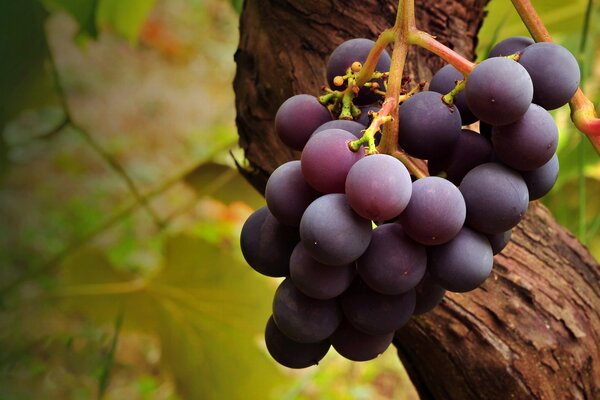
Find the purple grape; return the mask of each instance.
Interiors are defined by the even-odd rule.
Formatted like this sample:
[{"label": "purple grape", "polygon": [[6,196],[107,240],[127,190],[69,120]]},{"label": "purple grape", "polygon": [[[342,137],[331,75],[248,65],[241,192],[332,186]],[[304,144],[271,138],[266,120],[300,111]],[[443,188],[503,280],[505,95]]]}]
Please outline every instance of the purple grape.
[{"label": "purple grape", "polygon": [[[458,82],[464,79],[464,75],[449,63],[436,72],[433,76],[430,83],[429,88],[430,91],[437,92],[445,95],[453,90]],[[477,121],[477,117],[475,117],[468,107],[464,90],[454,97],[454,104],[460,113],[462,125],[468,125]]]},{"label": "purple grape", "polygon": [[414,182],[410,202],[400,216],[400,221],[405,233],[414,240],[425,245],[441,244],[452,239],[461,229],[465,220],[466,211],[464,199],[457,187],[445,179],[437,177],[425,177]]},{"label": "purple grape", "polygon": [[442,101],[442,94],[430,91],[423,91],[412,96],[400,106],[399,115],[399,145],[410,155],[424,159],[437,158],[441,157],[455,145],[461,130],[461,119],[460,114],[455,106],[449,106]]},{"label": "purple grape", "polygon": [[395,222],[378,226],[373,232],[370,244],[366,251],[357,261],[358,272],[365,283],[374,290],[381,293],[391,295],[401,294],[414,288],[422,278],[425,273],[427,261],[426,256],[426,250],[424,246],[415,242],[404,233],[402,227]]},{"label": "purple grape", "polygon": [[486,235],[487,238],[490,244],[492,249],[493,255],[499,254],[506,246],[509,242],[512,234],[512,229],[507,231],[495,234],[490,235]]},{"label": "purple grape", "polygon": [[478,166],[471,170],[463,179],[459,187],[465,201],[467,210],[466,225],[480,232],[487,234],[493,234],[506,231],[517,225],[526,212],[529,199],[527,187],[521,175],[512,169],[497,163],[487,163]]},{"label": "purple grape", "polygon": [[441,286],[448,290],[455,292],[465,292],[473,290],[482,284],[490,274],[493,266],[493,255],[491,245],[485,236],[468,228],[464,227],[454,239],[447,243],[441,245],[428,248],[428,270]]},{"label": "purple grape", "polygon": [[281,332],[275,323],[272,315],[266,324],[265,335],[265,344],[270,355],[280,364],[289,368],[300,369],[315,365],[325,356],[330,347],[329,339],[314,343],[301,343],[294,341]]},{"label": "purple grape", "polygon": [[342,194],[328,194],[317,199],[308,207],[303,216],[300,225],[300,236],[305,248],[310,255],[321,263],[329,265],[342,265],[352,263],[362,255],[368,246],[371,239],[372,229],[372,223],[356,214],[347,203],[346,196]]},{"label": "purple grape", "polygon": [[551,115],[544,108],[532,103],[526,113],[518,120],[511,124],[493,127],[492,134],[492,140],[495,154],[500,161],[515,169],[522,171],[530,171],[540,167],[550,160],[556,151],[558,144],[558,129]]},{"label": "purple grape", "polygon": [[521,173],[522,176],[527,186],[529,193],[529,200],[531,201],[539,199],[546,195],[553,187],[558,177],[559,167],[559,161],[557,156],[555,153],[550,160],[542,166],[534,170]]},{"label": "purple grape", "polygon": [[308,296],[317,299],[329,299],[337,297],[341,294],[349,287],[353,280],[356,273],[356,267],[354,263],[344,265],[336,266],[327,265],[320,263],[311,257],[304,247],[303,243],[298,243],[291,256],[290,261],[290,276],[295,286],[302,292]]},{"label": "purple grape", "polygon": [[276,292],[273,303],[273,317],[277,326],[286,336],[294,341],[302,343],[313,343],[322,341],[329,337],[338,327],[342,319],[342,314],[340,309],[336,300],[332,299],[328,300],[322,300],[314,299],[305,295],[297,289],[288,277],[281,283]]},{"label": "purple grape", "polygon": [[344,130],[353,134],[357,139],[362,137],[366,126],[358,122],[349,120],[338,120],[340,119],[326,122],[320,126],[314,131],[313,135],[324,130],[331,129],[339,129]]},{"label": "purple grape", "polygon": [[520,57],[519,62],[527,71],[531,77],[533,84],[534,91],[533,96],[533,102],[549,110],[555,109],[565,104],[573,97],[580,83],[580,72],[578,63],[574,56],[565,48],[555,43],[545,42],[539,42],[531,45],[524,50]]},{"label": "purple grape", "polygon": [[515,37],[510,37],[499,42],[491,49],[488,55],[488,58],[509,56],[510,55],[521,52],[530,45],[535,43],[534,40],[529,37],[521,36],[513,36]]},{"label": "purple grape", "polygon": [[[331,54],[327,64],[327,78],[330,88],[337,90],[342,90],[347,87],[346,82],[341,86],[335,86],[333,81],[336,76],[344,76],[353,63],[357,61],[364,64],[370,51],[374,47],[375,42],[371,40],[362,38],[356,38],[344,42],[337,47]],[[381,97],[368,88],[364,87],[360,89],[358,96],[353,100],[356,105],[372,104]],[[391,59],[388,52],[384,50],[381,54],[374,70],[381,72],[388,72],[391,64]],[[383,80],[374,80],[382,87],[383,87]]]},{"label": "purple grape", "polygon": [[394,334],[392,333],[381,335],[370,335],[355,329],[348,321],[343,321],[335,332],[331,338],[331,344],[338,353],[349,360],[356,361],[367,361],[375,358],[386,350],[393,340]]},{"label": "purple grape", "polygon": [[351,151],[348,146],[349,142],[356,140],[355,136],[346,131],[338,129],[329,129],[320,132],[312,136],[306,145],[301,156],[301,167],[303,175],[308,184],[321,193],[344,193],[345,182],[348,172],[354,163],[364,157],[364,151],[362,147],[356,152]]},{"label": "purple grape", "polygon": [[434,278],[427,272],[415,289],[416,297],[416,303],[413,315],[419,315],[430,311],[438,305],[442,300],[445,294],[446,290],[436,282]]},{"label": "purple grape", "polygon": [[348,173],[345,184],[345,190],[349,204],[358,214],[367,219],[379,221],[389,220],[399,215],[409,202],[412,190],[412,185],[409,172],[399,160],[387,154],[375,154],[366,157],[356,162]]},{"label": "purple grape", "polygon": [[468,77],[465,90],[467,103],[474,115],[484,122],[494,125],[502,125],[514,122],[520,118],[527,110],[533,97],[533,85],[526,69],[513,60],[500,57],[494,57],[477,64]]},{"label": "purple grape", "polygon": [[316,97],[305,94],[300,94],[287,99],[279,108],[275,117],[275,130],[280,138],[286,145],[295,150],[301,151],[313,133],[319,126],[328,121],[332,120],[332,115],[326,107],[322,105]]},{"label": "purple grape", "polygon": [[373,105],[369,104],[371,105],[358,106],[361,111],[361,113],[359,117],[358,117],[356,121],[368,127],[370,125],[371,119],[369,115],[369,111],[378,112],[381,108],[381,106],[377,105]]},{"label": "purple grape", "polygon": [[272,173],[267,182],[265,193],[266,202],[270,212],[280,223],[290,226],[298,227],[303,213],[310,203],[319,197],[319,193],[307,184],[302,175],[300,161],[294,160],[281,165]]},{"label": "purple grape", "polygon": [[340,298],[341,307],[346,318],[355,328],[363,332],[373,335],[379,335],[388,333],[392,333],[408,322],[414,310],[415,304],[415,291],[411,290],[402,294],[396,295],[388,295],[377,292],[368,287],[360,278],[356,278],[350,287]]},{"label": "purple grape", "polygon": [[286,226],[278,222],[274,216],[270,213],[266,206],[264,206],[253,213],[244,224],[240,237],[240,243],[243,256],[249,265],[258,272],[264,275],[274,277],[281,277],[289,275],[289,259],[294,248],[300,239],[297,229]]}]

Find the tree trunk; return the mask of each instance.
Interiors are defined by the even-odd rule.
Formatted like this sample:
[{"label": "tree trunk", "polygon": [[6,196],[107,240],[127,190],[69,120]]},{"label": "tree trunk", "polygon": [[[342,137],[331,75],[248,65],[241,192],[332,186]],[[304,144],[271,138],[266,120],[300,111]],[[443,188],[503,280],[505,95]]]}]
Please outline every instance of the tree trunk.
[{"label": "tree trunk", "polygon": [[[531,204],[526,217],[513,232],[512,243],[496,258],[492,276],[477,290],[464,294],[448,293],[439,307],[427,314],[415,318],[400,332],[394,344],[422,399],[600,399],[600,269],[586,249],[569,233],[555,222],[547,210],[537,202]],[[325,80],[325,65],[328,54],[341,42],[354,37],[376,38],[379,33],[395,21],[396,2],[387,0],[246,0],[241,18],[239,48],[235,57],[238,67],[235,81],[237,120],[241,147],[245,149],[247,161],[241,172],[262,192],[269,175],[277,166],[300,155],[285,147],[274,134],[273,121],[276,110],[283,101],[294,94],[305,93],[317,95]],[[476,42],[475,36],[483,19],[486,0],[436,1],[417,1],[417,25],[471,60]],[[444,62],[427,52],[411,48],[406,68],[416,81],[427,80]]]}]

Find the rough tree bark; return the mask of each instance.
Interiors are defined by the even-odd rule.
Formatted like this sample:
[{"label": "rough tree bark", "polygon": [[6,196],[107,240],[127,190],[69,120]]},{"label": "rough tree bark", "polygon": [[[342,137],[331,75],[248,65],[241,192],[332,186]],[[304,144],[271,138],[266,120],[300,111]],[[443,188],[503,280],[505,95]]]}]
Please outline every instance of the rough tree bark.
[{"label": "rough tree bark", "polygon": [[[448,294],[440,306],[430,313],[412,320],[400,333],[395,341],[400,356],[422,399],[600,399],[600,268],[587,251],[570,233],[556,223],[544,207],[535,201],[530,206],[526,217],[514,231],[512,242],[502,254],[496,257],[492,275],[481,288],[467,294]],[[239,48],[236,54],[238,69],[235,80],[237,119],[241,147],[245,148],[247,161],[243,173],[259,190],[263,190],[267,177],[278,165],[300,155],[286,148],[276,137],[273,130],[274,115],[279,105],[292,94],[303,93],[319,94],[319,88],[325,81],[325,64],[328,54],[342,41],[356,37],[376,38],[379,32],[393,24],[396,7],[396,0],[246,0],[241,19]],[[417,0],[417,25],[460,53],[471,58],[487,0]],[[406,70],[417,80],[429,80],[431,73],[442,65],[442,61],[421,50],[411,49]]]}]

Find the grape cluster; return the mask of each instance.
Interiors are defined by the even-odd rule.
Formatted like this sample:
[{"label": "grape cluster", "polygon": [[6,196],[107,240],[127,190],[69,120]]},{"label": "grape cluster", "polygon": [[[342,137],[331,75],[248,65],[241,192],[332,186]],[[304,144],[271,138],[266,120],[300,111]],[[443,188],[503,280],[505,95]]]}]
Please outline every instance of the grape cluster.
[{"label": "grape cluster", "polygon": [[[241,251],[250,266],[263,275],[285,278],[275,292],[272,315],[267,322],[265,333],[266,348],[275,360],[289,368],[303,368],[318,363],[331,347],[348,359],[359,361],[375,358],[391,344],[395,333],[414,315],[428,312],[442,300],[446,290],[463,293],[479,287],[491,273],[494,258],[509,242],[512,228],[524,217],[529,201],[540,198],[550,190],[558,175],[557,146],[558,130],[547,110],[566,104],[579,85],[579,68],[570,52],[552,43],[535,43],[526,37],[509,38],[495,46],[488,59],[476,65],[466,80],[463,91],[449,100],[447,94],[465,77],[449,64],[435,73],[428,90],[412,95],[399,106],[399,147],[411,156],[428,160],[429,176],[417,180],[398,159],[386,154],[365,155],[364,147],[352,152],[348,144],[361,137],[369,121],[364,114],[382,107],[377,89],[386,86],[379,76],[355,94],[354,102],[363,112],[352,120],[339,120],[314,96],[303,94],[293,96],[281,105],[275,117],[275,131],[286,145],[301,152],[300,160],[289,161],[275,170],[268,180],[265,194],[267,205],[251,214],[241,232]],[[330,56],[326,71],[330,87],[343,88],[357,63],[363,63],[375,42],[365,39],[354,39],[341,44]],[[375,70],[387,72],[390,66],[390,55],[383,51]],[[465,127],[479,121],[479,132]]]}]

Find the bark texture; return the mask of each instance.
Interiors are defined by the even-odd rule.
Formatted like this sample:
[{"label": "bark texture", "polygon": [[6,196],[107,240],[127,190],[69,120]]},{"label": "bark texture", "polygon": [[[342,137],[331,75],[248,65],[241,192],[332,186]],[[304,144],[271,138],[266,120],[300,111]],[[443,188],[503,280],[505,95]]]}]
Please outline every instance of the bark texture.
[{"label": "bark texture", "polygon": [[[526,217],[514,231],[512,242],[496,259],[492,275],[481,288],[467,294],[448,294],[440,306],[430,313],[412,320],[400,333],[395,341],[399,354],[422,399],[600,399],[600,268],[582,245],[553,219],[544,207],[536,202],[531,204]],[[340,43],[354,37],[376,38],[383,29],[394,24],[396,0],[246,0],[240,23],[240,45],[235,57],[238,67],[234,84],[240,145],[245,151],[247,161],[240,169],[253,185],[263,192],[267,177],[278,165],[300,156],[281,143],[274,133],[273,120],[278,106],[293,94],[306,93],[317,95],[324,82],[327,55]],[[472,59],[476,43],[474,39],[483,18],[486,0],[417,1],[417,25],[460,53]],[[428,79],[444,62],[424,51],[411,48],[405,72],[418,81]]]}]

